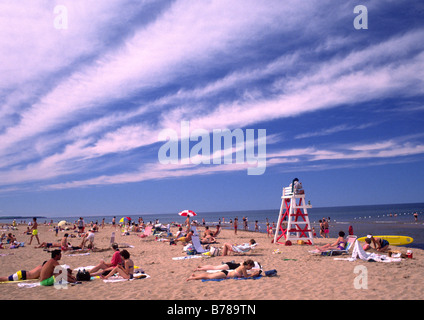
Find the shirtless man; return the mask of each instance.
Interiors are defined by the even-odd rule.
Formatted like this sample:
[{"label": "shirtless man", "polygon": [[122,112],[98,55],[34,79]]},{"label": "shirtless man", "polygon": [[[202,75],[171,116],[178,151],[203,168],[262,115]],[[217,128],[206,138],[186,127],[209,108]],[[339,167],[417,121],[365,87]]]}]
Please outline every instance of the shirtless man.
[{"label": "shirtless man", "polygon": [[55,280],[54,275],[54,271],[55,267],[59,265],[58,261],[61,259],[61,251],[59,250],[54,250],[51,255],[51,259],[46,262],[42,268],[40,274],[40,284],[44,286],[50,286],[54,284]]},{"label": "shirtless man", "polygon": [[[46,262],[43,266],[40,273],[40,284],[43,286],[50,286],[54,285],[55,281],[55,277],[62,273],[60,269],[59,273],[55,273],[55,268],[60,265],[58,261],[61,259],[61,250],[54,250],[51,255],[51,259]],[[67,273],[67,281],[72,283],[77,281],[76,280],[75,278],[72,274],[72,270],[68,268]]]},{"label": "shirtless man", "polygon": [[33,237],[35,236],[37,240],[39,245],[40,245],[40,241],[38,235],[38,226],[37,219],[35,216],[33,219],[33,224],[30,230],[32,232],[30,240],[29,245],[31,245]]},{"label": "shirtless man", "polygon": [[44,242],[38,246],[34,247],[37,248],[55,248],[57,247],[62,249],[63,250],[68,250],[69,246],[68,241],[68,234],[65,234],[60,243],[50,243]]}]

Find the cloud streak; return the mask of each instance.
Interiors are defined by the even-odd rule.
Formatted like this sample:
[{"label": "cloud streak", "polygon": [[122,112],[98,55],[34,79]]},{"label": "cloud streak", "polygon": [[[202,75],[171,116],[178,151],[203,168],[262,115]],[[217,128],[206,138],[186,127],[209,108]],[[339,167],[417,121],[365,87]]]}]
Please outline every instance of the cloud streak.
[{"label": "cloud streak", "polygon": [[[297,118],[323,111],[390,99],[412,100],[423,95],[424,63],[424,28],[414,28],[363,44],[363,37],[337,31],[352,15],[349,1],[337,7],[330,1],[314,1],[299,5],[297,1],[270,1],[265,4],[254,1],[218,1],[197,2],[181,1],[102,2],[64,1],[69,10],[69,29],[60,31],[53,29],[53,8],[44,1],[27,1],[23,7],[10,2],[0,5],[7,18],[0,23],[5,36],[0,41],[0,73],[7,76],[0,79],[1,104],[0,113],[0,184],[6,191],[33,183],[42,190],[61,189],[235,172],[246,169],[246,165],[182,166],[165,166],[157,163],[158,135],[164,129],[179,130],[181,121],[190,121],[191,130],[202,129],[267,128],[282,120]],[[351,124],[346,122],[291,135],[271,130],[267,165],[274,167],[294,163],[328,161],[407,157],[423,154],[423,142],[418,138],[401,142],[397,139],[365,140],[359,139],[353,143],[318,143],[315,137],[327,137],[351,131],[365,131],[379,126],[383,121],[368,121]],[[301,147],[280,148],[282,142],[292,139],[302,141]],[[129,24],[123,23],[120,11],[124,6]],[[331,9],[335,16],[330,21],[324,13]],[[383,4],[373,4],[374,9]]]}]

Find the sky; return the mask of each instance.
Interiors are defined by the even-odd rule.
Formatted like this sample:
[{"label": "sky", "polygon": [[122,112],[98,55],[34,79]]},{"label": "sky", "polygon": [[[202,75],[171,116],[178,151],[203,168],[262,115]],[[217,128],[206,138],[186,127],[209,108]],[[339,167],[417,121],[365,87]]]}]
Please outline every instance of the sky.
[{"label": "sky", "polygon": [[282,189],[297,177],[302,183],[308,200],[317,207],[424,202],[424,3],[419,1],[353,1],[321,0],[309,1],[207,0],[203,1],[119,0],[0,0],[0,216],[60,216],[168,213],[189,209],[200,212],[244,210],[279,209]]}]

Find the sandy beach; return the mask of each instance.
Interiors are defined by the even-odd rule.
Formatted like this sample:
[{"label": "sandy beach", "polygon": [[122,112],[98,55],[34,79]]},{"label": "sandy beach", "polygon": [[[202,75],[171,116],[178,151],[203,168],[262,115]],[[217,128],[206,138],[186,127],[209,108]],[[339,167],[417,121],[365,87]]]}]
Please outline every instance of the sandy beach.
[{"label": "sandy beach", "polygon": [[[272,300],[294,299],[299,300],[397,300],[420,299],[424,298],[424,289],[422,283],[424,268],[424,254],[422,250],[413,249],[413,259],[404,259],[400,262],[389,263],[357,261],[337,261],[332,257],[316,255],[309,253],[314,247],[296,244],[291,246],[273,244],[266,234],[239,230],[236,236],[232,230],[223,230],[218,237],[216,248],[226,243],[239,244],[255,239],[258,245],[255,249],[243,255],[204,257],[197,259],[175,260],[171,258],[185,256],[182,244],[174,245],[156,240],[153,236],[141,238],[135,233],[123,237],[117,228],[115,241],[119,244],[129,244],[135,247],[128,249],[135,264],[145,271],[151,278],[111,283],[105,283],[101,278],[76,285],[69,285],[64,289],[59,290],[54,287],[20,287],[15,283],[0,283],[0,299],[5,300],[21,299],[28,300],[65,300],[69,299],[100,300]],[[264,271],[276,269],[279,275],[273,277],[262,277],[256,280],[238,280],[230,279],[222,281],[185,281],[197,266],[209,264],[216,265],[229,261],[242,262],[247,259],[252,259],[261,263]],[[15,249],[0,249],[1,276],[8,276],[22,269],[30,270],[50,258],[50,253],[40,248],[34,248],[37,244],[35,238],[29,246],[30,236],[22,234],[26,227],[20,226],[13,232],[19,240],[25,242],[25,246]],[[63,253],[60,263],[69,265],[73,269],[80,267],[97,265],[100,260],[110,261],[113,251],[107,250],[81,255],[69,256],[67,252]],[[108,225],[95,234],[95,247],[105,249],[110,248],[110,240],[113,227]],[[57,237],[50,226],[39,225],[40,242],[59,242],[64,233],[60,231]],[[367,277],[367,288],[356,288],[357,277],[364,274],[364,269]],[[334,239],[316,238],[315,245],[331,243]],[[72,245],[80,245],[81,239],[77,237],[69,239]],[[406,254],[407,247],[392,247]],[[199,227],[199,232],[203,232],[204,228]],[[176,228],[170,229],[175,235]]]}]

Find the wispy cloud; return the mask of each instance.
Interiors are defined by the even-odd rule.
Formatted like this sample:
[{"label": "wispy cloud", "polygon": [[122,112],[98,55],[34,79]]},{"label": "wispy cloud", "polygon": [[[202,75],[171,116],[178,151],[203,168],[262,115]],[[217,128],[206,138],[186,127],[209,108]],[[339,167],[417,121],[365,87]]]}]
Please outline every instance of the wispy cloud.
[{"label": "wispy cloud", "polygon": [[[247,170],[245,165],[230,165],[170,167],[157,164],[158,135],[164,129],[179,129],[181,121],[189,121],[192,129],[260,128],[282,119],[290,119],[321,111],[388,99],[412,99],[423,94],[424,64],[424,28],[412,29],[364,44],[361,36],[353,37],[349,33],[337,32],[338,26],[353,18],[349,0],[335,8],[333,1],[313,1],[299,5],[299,1],[231,1],[198,2],[180,0],[176,1],[95,1],[62,1],[69,9],[69,29],[60,31],[53,28],[53,6],[44,1],[26,1],[24,6],[9,2],[0,4],[4,17],[0,22],[3,36],[0,41],[0,73],[5,76],[0,79],[0,184],[9,190],[15,185],[37,182],[42,189],[71,188],[93,185],[123,183]],[[292,135],[298,140],[302,139],[302,147],[280,150],[282,132],[270,133],[268,161],[269,167],[288,163],[404,157],[423,153],[420,139],[405,140],[387,139],[380,141],[358,140],[356,144],[320,145],[312,138],[350,131],[371,129],[377,122],[367,121],[352,125],[344,121],[322,129],[312,128]],[[127,23],[122,22],[122,7],[126,8]],[[330,7],[334,15],[330,21],[325,14]],[[233,149],[224,152],[234,153]]]}]

